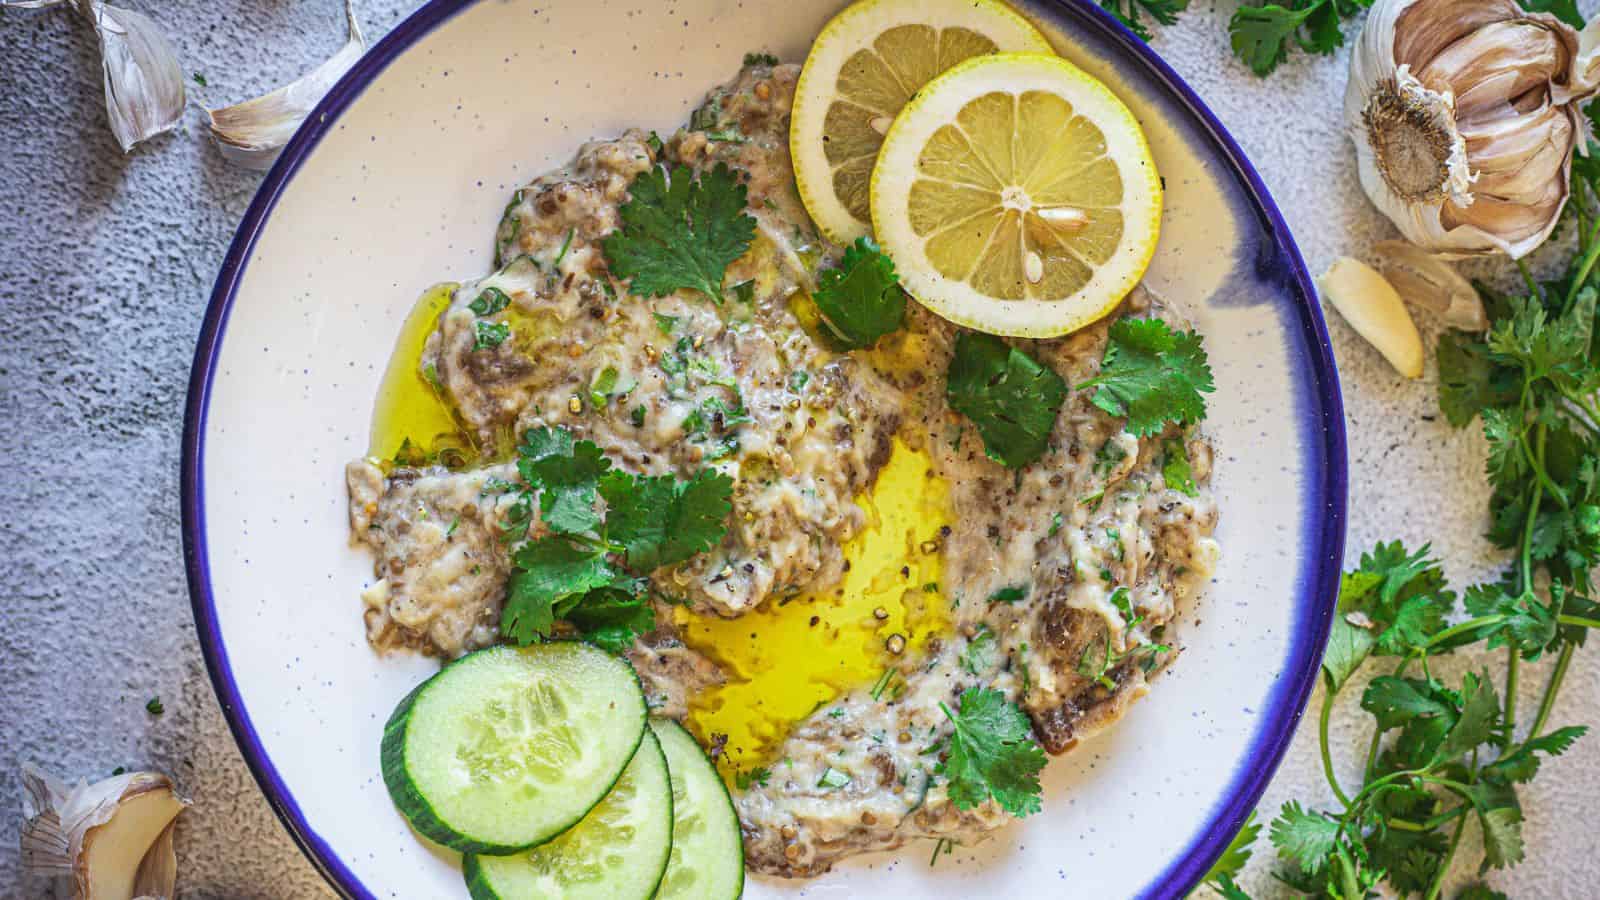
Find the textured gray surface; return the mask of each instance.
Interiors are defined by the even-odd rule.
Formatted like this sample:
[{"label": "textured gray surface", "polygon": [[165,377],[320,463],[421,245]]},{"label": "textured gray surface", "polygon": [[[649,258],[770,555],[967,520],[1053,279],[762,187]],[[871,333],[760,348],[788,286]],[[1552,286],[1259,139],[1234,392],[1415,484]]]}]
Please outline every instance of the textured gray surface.
[{"label": "textured gray surface", "polygon": [[[277,822],[235,749],[206,678],[193,630],[181,563],[177,481],[182,412],[192,346],[217,265],[259,177],[227,166],[203,138],[203,106],[235,102],[295,76],[339,46],[343,39],[338,0],[176,0],[136,4],[163,22],[188,71],[205,73],[210,87],[192,85],[183,129],[122,156],[105,125],[100,79],[87,29],[64,13],[0,12],[0,366],[0,424],[8,431],[0,491],[0,568],[8,579],[0,629],[0,888],[9,897],[43,897],[46,885],[21,879],[15,839],[19,808],[15,771],[24,758],[66,774],[97,775],[120,765],[170,770],[197,802],[180,825],[180,886],[185,895],[234,898],[323,897],[329,892]],[[1161,31],[1154,45],[1210,104],[1257,165],[1283,210],[1313,271],[1392,233],[1360,194],[1339,118],[1346,58],[1296,59],[1269,80],[1256,80],[1226,54],[1225,21],[1233,5],[1198,2],[1178,26]],[[1340,321],[1330,322],[1346,396],[1352,476],[1350,559],[1380,538],[1434,543],[1456,583],[1489,576],[1502,562],[1483,541],[1482,439],[1436,421],[1433,378],[1404,383]],[[1525,795],[1529,864],[1492,879],[1515,895],[1581,896],[1600,883],[1600,864],[1587,831],[1600,798],[1600,741],[1592,738],[1559,761]],[[1287,798],[1325,802],[1313,728],[1303,728],[1265,799],[1266,814]],[[1580,652],[1552,722],[1562,724],[1590,719],[1600,690],[1600,656]],[[414,5],[393,0],[362,0],[358,8],[373,40]],[[1335,747],[1352,748],[1366,739],[1356,718],[1340,716]],[[1523,709],[1530,708],[1548,667],[1525,668]],[[150,696],[161,696],[167,712],[158,718],[143,709]],[[1265,868],[1257,864],[1251,882],[1265,889]]]}]

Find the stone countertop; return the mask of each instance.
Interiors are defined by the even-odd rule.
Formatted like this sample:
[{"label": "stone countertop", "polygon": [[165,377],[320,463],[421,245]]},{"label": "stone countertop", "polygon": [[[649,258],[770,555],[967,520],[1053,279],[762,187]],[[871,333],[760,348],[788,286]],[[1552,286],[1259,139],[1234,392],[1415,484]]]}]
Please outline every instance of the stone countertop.
[{"label": "stone countertop", "polygon": [[[169,0],[161,5],[127,0],[162,22],[188,72],[203,73],[209,85],[191,84],[182,127],[123,156],[108,129],[90,30],[64,11],[0,13],[0,421],[8,432],[0,504],[0,564],[9,584],[0,633],[0,847],[0,889],[8,897],[40,897],[47,885],[21,877],[14,823],[21,821],[17,768],[26,759],[73,777],[142,766],[172,772],[196,802],[179,827],[180,887],[185,896],[239,898],[319,897],[331,893],[276,819],[236,751],[204,670],[192,623],[181,557],[177,462],[192,347],[218,264],[260,176],[228,166],[205,138],[203,107],[236,102],[292,79],[334,51],[345,39],[339,1]],[[1227,51],[1226,21],[1234,5],[1197,0],[1178,25],[1159,30],[1153,45],[1200,94],[1244,147],[1282,208],[1313,273],[1393,233],[1360,192],[1339,112],[1348,57],[1294,57],[1270,79],[1255,79]],[[1454,431],[1437,414],[1433,365],[1422,381],[1404,382],[1336,316],[1329,317],[1345,395],[1351,466],[1349,561],[1380,539],[1433,544],[1455,586],[1492,576],[1505,562],[1485,541],[1484,443],[1476,431]],[[1524,791],[1528,864],[1490,879],[1513,895],[1574,896],[1600,881],[1600,858],[1571,829],[1600,805],[1600,741],[1590,736]],[[1313,727],[1303,727],[1263,801],[1263,819],[1288,799],[1327,803]],[[1591,722],[1600,687],[1600,652],[1577,653],[1552,723]],[[368,37],[375,41],[416,5],[402,0],[363,0],[357,5]],[[1361,716],[1337,714],[1334,743],[1348,769],[1366,737]],[[1530,710],[1549,670],[1549,661],[1524,668],[1522,709]],[[1264,840],[1247,883],[1269,893]],[[1503,654],[1453,663],[1503,669]],[[1566,250],[1551,248],[1534,261],[1559,266]],[[164,715],[146,713],[149,698],[161,697]],[[1339,704],[1345,714],[1356,705],[1353,690]],[[1435,323],[1420,321],[1431,348]]]}]

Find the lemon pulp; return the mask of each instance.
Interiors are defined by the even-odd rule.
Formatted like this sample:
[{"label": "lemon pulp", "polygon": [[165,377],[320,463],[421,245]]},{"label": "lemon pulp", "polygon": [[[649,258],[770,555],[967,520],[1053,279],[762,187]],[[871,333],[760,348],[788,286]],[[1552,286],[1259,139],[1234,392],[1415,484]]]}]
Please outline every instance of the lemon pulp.
[{"label": "lemon pulp", "polygon": [[1003,299],[1054,298],[1071,295],[1089,283],[1094,268],[1108,263],[1123,237],[1123,182],[1116,163],[1106,156],[1106,139],[1095,123],[1075,114],[1070,102],[1055,94],[1031,89],[1018,94],[997,91],[974,98],[962,107],[953,123],[938,127],[921,151],[908,202],[912,230],[926,241],[925,254],[943,277],[971,283],[982,294]]},{"label": "lemon pulp", "polygon": [[913,23],[890,28],[878,36],[869,47],[858,50],[848,58],[837,77],[836,98],[828,105],[823,128],[824,153],[832,171],[833,190],[853,217],[863,223],[870,222],[870,176],[888,124],[921,86],[960,61],[1000,49],[990,38],[964,27],[937,28]]},{"label": "lemon pulp", "polygon": [[885,647],[891,635],[902,635],[908,655],[948,628],[949,610],[940,593],[941,558],[937,549],[923,550],[950,517],[947,484],[932,471],[931,459],[897,441],[871,492],[857,498],[868,514],[868,525],[842,548],[850,566],[839,586],[819,594],[805,594],[734,619],[695,615],[680,607],[674,613],[685,643],[721,665],[728,680],[692,699],[686,724],[707,745],[715,734],[727,735],[726,749],[718,761],[725,777],[768,763],[794,724],[848,690],[874,683],[894,658]]}]

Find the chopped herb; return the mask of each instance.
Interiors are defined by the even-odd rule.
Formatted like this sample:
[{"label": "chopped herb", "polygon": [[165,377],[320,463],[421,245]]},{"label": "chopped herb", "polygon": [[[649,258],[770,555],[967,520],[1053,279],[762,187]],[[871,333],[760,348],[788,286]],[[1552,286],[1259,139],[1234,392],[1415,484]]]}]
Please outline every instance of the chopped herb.
[{"label": "chopped herb", "polygon": [[987,626],[979,624],[977,632],[969,641],[960,656],[961,665],[969,674],[977,676],[986,672],[998,663],[999,655],[998,640],[992,631]]},{"label": "chopped herb", "polygon": [[842,718],[844,714],[844,709],[836,707],[828,712],[828,716],[835,719]]},{"label": "chopped herb", "polygon": [[777,57],[770,53],[766,52],[750,52],[745,54],[743,61],[743,66],[775,66],[779,64]]},{"label": "chopped herb", "polygon": [[617,368],[608,365],[597,373],[590,386],[589,395],[592,405],[597,409],[603,409],[608,405],[610,397],[614,391],[626,395],[631,388],[631,384],[627,390],[617,391],[619,375]]},{"label": "chopped herb", "polygon": [[816,786],[832,789],[842,788],[852,782],[849,775],[827,766],[818,781]]},{"label": "chopped herb", "polygon": [[663,142],[657,133],[652,130],[646,139],[645,143],[653,153],[658,154],[663,150]]},{"label": "chopped herb", "polygon": [[445,391],[445,387],[438,373],[436,366],[432,363],[428,363],[422,367],[422,373],[425,379],[434,390],[442,395]]},{"label": "chopped herb", "polygon": [[630,414],[630,420],[635,427],[643,427],[646,419],[646,409],[645,405],[641,404],[634,407]]},{"label": "chopped herb", "polygon": [[1014,604],[1021,601],[1027,597],[1030,589],[1028,584],[1006,586],[996,591],[988,598],[990,603],[1001,602],[1009,604]]},{"label": "chopped herb", "polygon": [[1095,463],[1093,469],[1096,474],[1104,476],[1113,470],[1120,463],[1128,457],[1127,451],[1114,435],[1113,437],[1107,439],[1096,452]]},{"label": "chopped herb", "polygon": [[497,348],[509,337],[511,329],[509,325],[504,323],[481,320],[474,321],[475,333],[474,351]]},{"label": "chopped herb", "polygon": [[451,522],[444,533],[447,538],[453,535],[459,526],[459,516],[453,518]]},{"label": "chopped herb", "polygon": [[941,853],[944,855],[950,855],[955,845],[951,839],[941,837],[936,840],[935,846],[931,857],[929,863],[930,868],[935,866]]},{"label": "chopped herb", "polygon": [[490,316],[507,308],[511,302],[509,296],[499,289],[491,286],[483,288],[475,299],[468,304],[469,309],[478,316],[483,317]]},{"label": "chopped herb", "polygon": [[797,394],[803,391],[810,379],[810,375],[808,371],[799,369],[791,372],[788,378],[787,385],[790,391]]},{"label": "chopped herb", "polygon": [[208,82],[206,76],[196,71],[192,76],[195,83],[202,87],[208,87]]},{"label": "chopped herb", "polygon": [[158,696],[150,698],[145,705],[145,709],[152,715],[161,716],[164,712],[164,705]]},{"label": "chopped herb", "polygon": [[1051,525],[1047,533],[1047,537],[1053,537],[1060,532],[1063,522],[1063,515],[1058,511],[1052,514]]},{"label": "chopped herb", "polygon": [[126,768],[122,766],[118,766],[111,771],[111,776],[116,776],[121,775],[126,773]]},{"label": "chopped herb", "polygon": [[733,128],[728,128],[705,132],[706,139],[711,142],[732,143],[740,144],[748,141],[747,137],[741,132]]},{"label": "chopped herb", "polygon": [[754,300],[755,283],[754,279],[747,279],[730,286],[736,300],[747,305],[752,304]]},{"label": "chopped herb", "polygon": [[742,771],[735,776],[736,784],[739,790],[747,792],[754,784],[763,787],[767,787],[770,781],[771,773],[769,769],[762,767],[757,767],[746,772]]},{"label": "chopped herb", "polygon": [[552,265],[552,269],[558,269],[567,254],[569,250],[575,235],[575,226],[568,229],[569,230],[564,240]]},{"label": "chopped herb", "polygon": [[1191,497],[1198,496],[1198,489],[1193,479],[1191,466],[1183,440],[1169,440],[1164,442],[1164,460],[1162,470],[1163,479],[1167,487]]},{"label": "chopped herb", "polygon": [[922,585],[923,592],[928,593],[938,593],[940,589],[938,582],[929,582]]}]

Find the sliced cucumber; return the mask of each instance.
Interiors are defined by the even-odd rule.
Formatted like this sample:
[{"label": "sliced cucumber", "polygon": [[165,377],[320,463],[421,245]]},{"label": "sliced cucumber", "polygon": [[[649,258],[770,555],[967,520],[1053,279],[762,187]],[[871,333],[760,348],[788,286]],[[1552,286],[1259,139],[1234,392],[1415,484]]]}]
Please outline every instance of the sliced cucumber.
[{"label": "sliced cucumber", "polygon": [[697,742],[682,726],[672,720],[652,719],[649,724],[665,753],[672,781],[674,825],[671,858],[656,897],[668,900],[734,900],[741,895],[744,879],[744,857],[739,820],[724,782]]},{"label": "sliced cucumber", "polygon": [[464,874],[473,900],[646,900],[654,894],[667,867],[673,838],[673,792],[666,759],[655,736],[647,731],[634,757],[613,789],[583,820],[556,838],[529,851],[510,856],[467,855],[464,859]]},{"label": "sliced cucumber", "polygon": [[402,700],[386,725],[381,751],[382,775],[396,806],[422,836],[465,853],[511,854],[541,844],[572,827],[611,790],[645,735],[646,704],[636,675],[626,661],[583,643],[555,642],[522,648],[494,647],[465,656],[445,667]]}]

